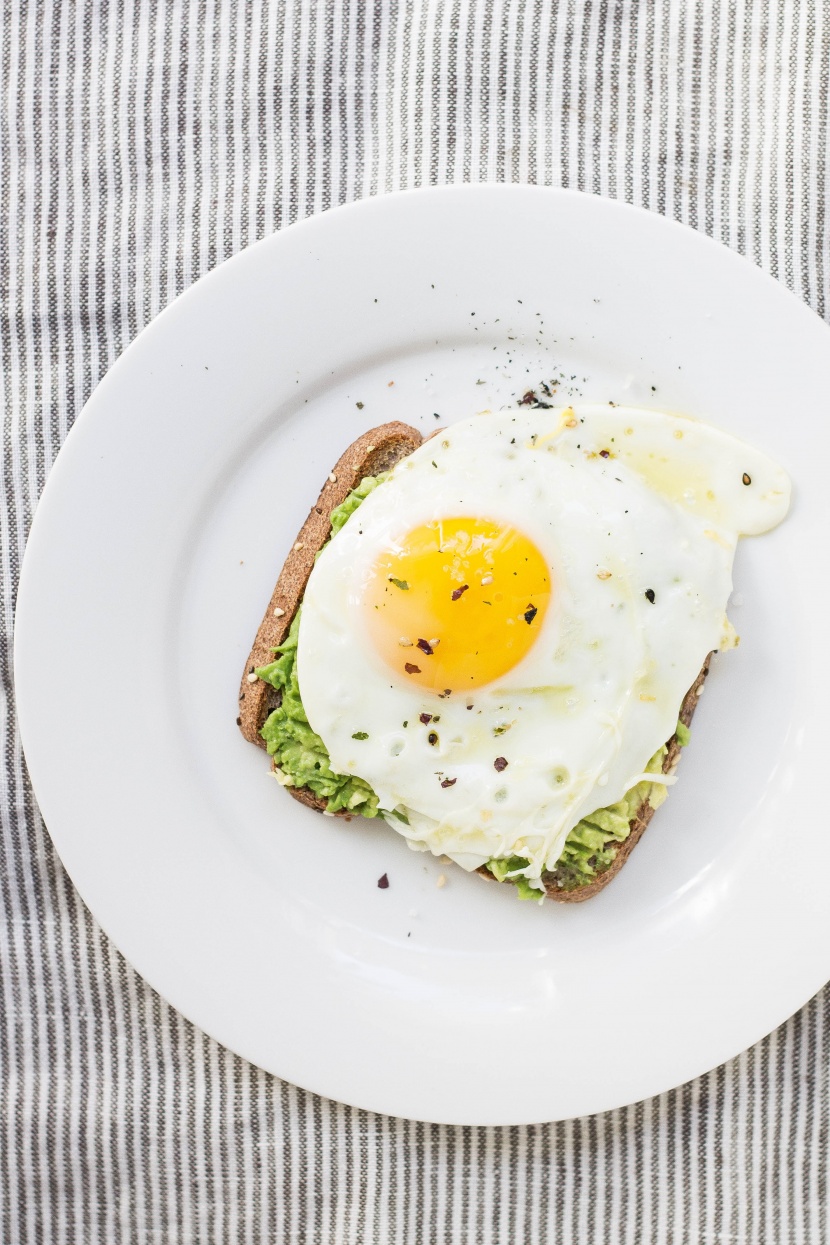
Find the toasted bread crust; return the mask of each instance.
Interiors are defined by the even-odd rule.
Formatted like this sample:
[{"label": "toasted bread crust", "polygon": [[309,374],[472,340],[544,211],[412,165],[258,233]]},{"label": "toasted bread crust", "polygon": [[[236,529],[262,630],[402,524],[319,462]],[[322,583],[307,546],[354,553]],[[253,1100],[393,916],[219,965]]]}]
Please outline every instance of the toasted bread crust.
[{"label": "toasted bread crust", "polygon": [[[364,478],[387,470],[414,451],[424,439],[418,430],[401,422],[391,422],[368,431],[351,444],[335,465],[299,533],[281,571],[247,660],[240,687],[238,724],[245,738],[265,749],[265,744],[259,733],[267,716],[280,704],[280,692],[262,681],[248,682],[249,675],[272,660],[274,648],[284,641],[300,603],[317,554],[329,538],[332,512]],[[620,846],[613,862],[603,873],[582,887],[567,891],[557,886],[553,872],[543,875],[547,896],[558,902],[577,903],[593,897],[617,875],[641,838],[655,810],[646,800],[630,824],[630,834]],[[688,727],[710,666],[710,654],[683,702],[678,719]],[[326,811],[326,801],[307,788],[285,787],[296,800],[321,813]],[[663,764],[663,773],[673,772],[682,750],[675,734],[668,742],[668,751]],[[492,882],[496,880],[485,866],[477,871]],[[352,814],[342,811],[334,815],[351,819]]]},{"label": "toasted bread crust", "polygon": [[[351,444],[335,464],[317,500],[300,530],[283,566],[246,663],[240,687],[238,724],[245,738],[263,748],[265,744],[259,733],[267,716],[280,702],[280,693],[262,680],[249,682],[249,674],[273,660],[273,649],[283,642],[300,603],[317,554],[329,538],[331,530],[331,513],[366,476],[372,476],[388,470],[415,450],[424,439],[418,430],[402,422],[390,422],[368,431]],[[294,797],[313,808],[324,810],[326,803],[307,789],[287,788]]]}]

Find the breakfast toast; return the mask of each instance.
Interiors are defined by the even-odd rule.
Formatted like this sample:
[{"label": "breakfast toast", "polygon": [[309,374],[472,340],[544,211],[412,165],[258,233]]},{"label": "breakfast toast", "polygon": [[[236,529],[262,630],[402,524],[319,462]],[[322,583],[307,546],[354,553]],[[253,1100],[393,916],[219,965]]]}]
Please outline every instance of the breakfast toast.
[{"label": "breakfast toast", "polygon": [[[249,654],[240,688],[238,725],[246,739],[265,749],[260,732],[268,715],[280,704],[281,692],[255,676],[256,669],[272,662],[274,649],[284,641],[301,602],[317,554],[331,536],[331,514],[364,478],[388,471],[417,448],[424,439],[418,430],[401,422],[391,422],[370,430],[353,442],[335,464],[286,558]],[[542,875],[547,895],[558,902],[578,902],[588,899],[604,888],[621,869],[644,832],[654,810],[647,800],[642,803],[630,823],[630,834],[618,847],[612,863],[589,882],[568,891],[562,887],[555,869]],[[685,727],[690,723],[709,668],[709,656],[684,700],[678,717]],[[306,787],[286,787],[293,797],[307,806],[324,813],[327,801]],[[676,734],[667,741],[667,751],[662,768],[664,773],[673,772],[682,749]],[[493,875],[483,866],[478,872],[494,881]],[[353,815],[342,810],[335,815],[349,818]]]}]

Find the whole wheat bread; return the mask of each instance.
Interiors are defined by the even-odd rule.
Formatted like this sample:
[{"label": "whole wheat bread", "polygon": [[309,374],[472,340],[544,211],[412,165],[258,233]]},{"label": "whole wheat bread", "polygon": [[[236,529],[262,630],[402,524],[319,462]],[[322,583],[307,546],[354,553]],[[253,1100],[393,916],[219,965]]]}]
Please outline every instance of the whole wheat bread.
[{"label": "whole wheat bread", "polygon": [[[251,678],[257,668],[271,663],[274,649],[284,641],[302,598],[316,555],[330,537],[332,512],[364,478],[389,470],[416,449],[424,440],[419,430],[400,422],[390,422],[369,431],[353,442],[336,463],[286,557],[245,666],[240,689],[238,725],[247,740],[265,749],[260,731],[268,715],[279,705],[281,693],[261,680]],[[602,890],[623,867],[655,811],[645,800],[631,823],[631,832],[619,848],[611,866],[586,885],[566,892],[557,883],[555,870],[543,876],[548,897],[560,902],[581,902]],[[685,698],[678,718],[688,727],[710,666],[708,656],[697,678]],[[322,813],[327,803],[307,788],[285,787],[296,800]],[[681,748],[675,735],[670,738],[663,766],[664,774],[674,771]],[[478,870],[488,879],[495,880],[487,869]],[[336,815],[351,819],[351,814],[342,812]]]}]

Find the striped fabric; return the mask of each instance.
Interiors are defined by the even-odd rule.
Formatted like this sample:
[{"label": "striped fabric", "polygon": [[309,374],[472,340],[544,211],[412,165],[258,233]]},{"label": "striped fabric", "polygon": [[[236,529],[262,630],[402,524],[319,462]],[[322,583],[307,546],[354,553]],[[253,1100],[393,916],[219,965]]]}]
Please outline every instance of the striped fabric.
[{"label": "striped fabric", "polygon": [[0,331],[4,404],[0,573],[0,658],[4,688],[0,902],[0,1242],[5,1245],[273,1243],[505,1245],[509,1243],[815,1243],[827,1240],[829,995],[825,992],[757,1048],[684,1088],[626,1110],[556,1125],[505,1129],[437,1127],[384,1118],[324,1101],[272,1078],[225,1051],[166,1006],[125,963],[87,912],[56,857],[28,786],[15,727],[10,662],[15,585],[31,514],[58,448],[89,393],[133,336],[183,288],[238,249],[304,215],[365,195],[438,182],[494,179],[571,186],[640,203],[705,231],[757,261],[821,314],[828,312],[828,226],[825,212],[830,4],[824,0],[205,0],[1,0]]}]

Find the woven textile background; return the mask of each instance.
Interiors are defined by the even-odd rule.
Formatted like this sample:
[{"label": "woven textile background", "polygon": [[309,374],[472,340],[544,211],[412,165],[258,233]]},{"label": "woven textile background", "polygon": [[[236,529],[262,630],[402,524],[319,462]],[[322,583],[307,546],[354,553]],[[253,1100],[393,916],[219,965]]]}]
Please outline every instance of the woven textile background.
[{"label": "woven textile background", "polygon": [[62,440],[95,384],[142,326],[192,281],[243,246],[307,214],[362,196],[435,182],[497,179],[570,186],[631,201],[675,217],[748,255],[825,315],[830,277],[826,212],[830,3],[813,0],[91,0],[0,0],[0,343],[4,405],[0,581],[4,707],[0,964],[0,1236],[1,1245],[272,1243],[483,1245],[577,1243],[823,1242],[826,1238],[830,1021],[826,991],[757,1048],[690,1085],[629,1109],[567,1123],[503,1129],[438,1127],[385,1118],[327,1102],[280,1082],[228,1053],[166,1006],[130,969],[91,918],[62,869],[33,802],[14,725],[10,646],[16,582],[32,511]]}]

